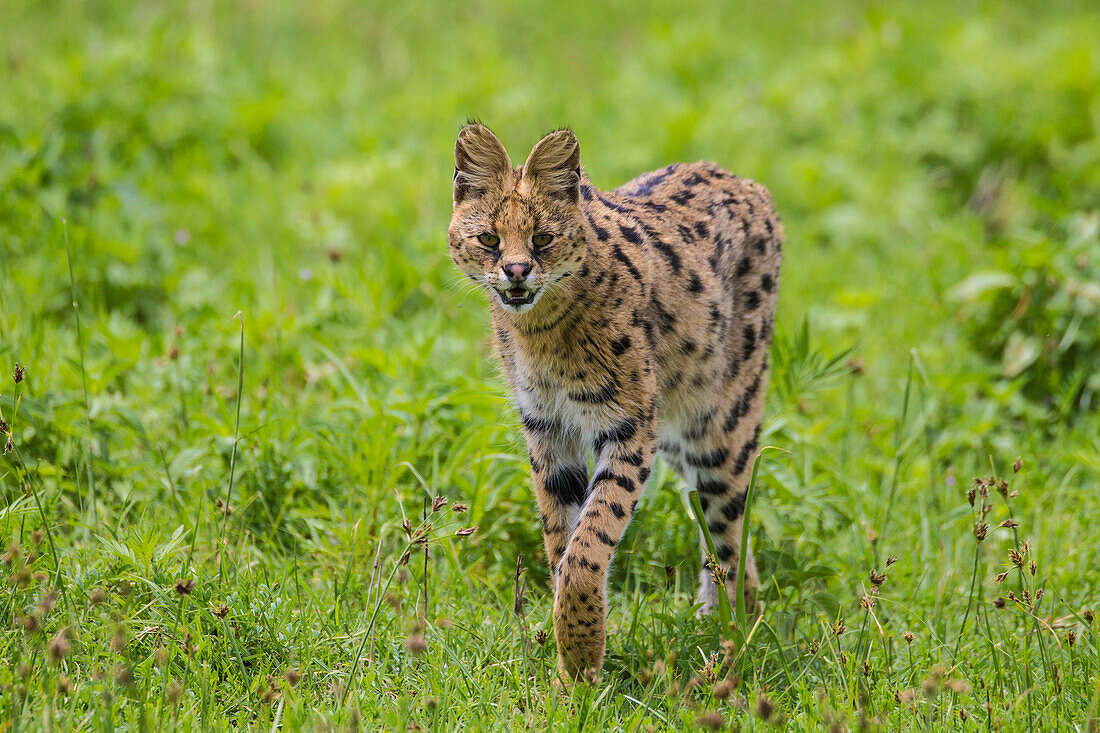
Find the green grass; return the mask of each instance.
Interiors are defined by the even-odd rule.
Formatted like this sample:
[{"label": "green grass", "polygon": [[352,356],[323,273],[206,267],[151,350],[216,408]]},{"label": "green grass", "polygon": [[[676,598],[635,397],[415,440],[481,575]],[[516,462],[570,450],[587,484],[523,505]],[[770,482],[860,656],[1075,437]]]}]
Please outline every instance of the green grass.
[{"label": "green grass", "polygon": [[[1100,425],[1097,410],[1100,304],[1100,13],[1089,3],[828,3],[816,12],[795,4],[560,2],[532,7],[475,3],[13,2],[0,9],[0,405],[13,445],[0,464],[0,537],[9,545],[0,582],[0,729],[492,729],[683,730],[709,710],[741,730],[877,727],[883,730],[1096,730],[1100,679],[1094,609],[1099,607]],[[578,131],[588,174],[605,188],[674,160],[709,159],[770,186],[786,224],[787,246],[764,443],[790,451],[763,454],[751,532],[768,605],[742,656],[723,660],[718,621],[696,622],[691,602],[700,561],[696,533],[669,471],[659,466],[611,571],[609,659],[598,685],[556,688],[546,570],[517,422],[488,346],[484,305],[460,286],[445,252],[454,135],[468,114],[487,121],[519,158],[542,132],[569,123]],[[974,475],[1008,480],[1013,498],[988,490],[987,538],[976,540],[984,499],[967,500]],[[21,383],[6,376],[16,361],[28,367]],[[1031,542],[1018,570],[1008,551]]]}]

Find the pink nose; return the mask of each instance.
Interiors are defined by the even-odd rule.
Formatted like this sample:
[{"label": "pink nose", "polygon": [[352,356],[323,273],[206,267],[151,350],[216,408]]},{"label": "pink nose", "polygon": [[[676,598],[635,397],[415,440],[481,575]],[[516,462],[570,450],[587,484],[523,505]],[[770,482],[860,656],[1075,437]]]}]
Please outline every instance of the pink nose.
[{"label": "pink nose", "polygon": [[526,262],[520,262],[518,263],[509,263],[502,266],[502,270],[507,277],[509,281],[517,283],[522,282],[531,271],[531,264]]}]

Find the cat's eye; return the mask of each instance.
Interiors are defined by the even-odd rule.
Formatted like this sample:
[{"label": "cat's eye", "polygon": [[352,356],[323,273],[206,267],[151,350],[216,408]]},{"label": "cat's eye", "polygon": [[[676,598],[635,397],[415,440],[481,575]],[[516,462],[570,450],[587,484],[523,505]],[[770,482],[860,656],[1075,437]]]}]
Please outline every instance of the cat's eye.
[{"label": "cat's eye", "polygon": [[488,247],[495,247],[499,244],[500,240],[497,235],[490,233],[482,233],[477,237],[480,243]]},{"label": "cat's eye", "polygon": [[546,233],[537,233],[532,238],[532,243],[536,246],[542,247],[547,245],[553,240],[553,235]]}]

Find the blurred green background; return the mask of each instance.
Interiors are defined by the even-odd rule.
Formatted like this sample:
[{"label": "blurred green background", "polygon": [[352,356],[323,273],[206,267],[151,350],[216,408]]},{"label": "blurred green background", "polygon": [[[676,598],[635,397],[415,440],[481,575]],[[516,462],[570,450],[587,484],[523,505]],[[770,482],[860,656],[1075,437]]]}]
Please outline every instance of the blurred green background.
[{"label": "blurred green background", "polygon": [[[166,628],[167,639],[127,647],[144,690],[184,679],[186,719],[210,725],[201,679],[186,660],[166,669],[153,651],[203,634],[209,611],[235,592],[230,619],[257,626],[233,653],[211,646],[197,652],[232,685],[212,708],[250,722],[272,713],[260,700],[267,675],[293,664],[305,670],[323,720],[346,722],[349,708],[325,696],[346,681],[374,581],[370,558],[398,559],[406,541],[397,525],[436,493],[467,504],[478,535],[432,561],[441,613],[459,619],[505,618],[493,641],[468,631],[453,663],[475,668],[473,647],[494,659],[521,652],[506,620],[516,552],[525,557],[539,615],[550,605],[520,436],[488,346],[485,307],[460,284],[446,253],[453,137],[469,115],[493,127],[518,162],[542,133],[566,123],[578,132],[587,174],[604,189],[670,162],[707,159],[770,187],[787,232],[767,441],[793,452],[767,469],[754,542],[770,577],[777,656],[803,654],[820,621],[858,612],[855,594],[870,566],[897,554],[897,604],[929,625],[916,667],[942,664],[972,592],[973,520],[963,492],[971,474],[1008,474],[1017,455],[1029,466],[1016,510],[1068,608],[1095,598],[1100,458],[1100,11],[1094,3],[635,3],[99,2],[7,0],[0,11],[0,361],[27,364],[29,379],[0,393],[17,451],[0,468],[0,533],[27,543],[36,526],[51,525],[58,549],[35,560],[79,594],[103,585],[116,606],[111,619],[43,619],[50,634],[67,624],[84,628],[74,711],[117,683],[90,675],[112,665],[111,625]],[[671,581],[685,625],[697,559],[693,529],[660,470],[617,562],[612,588],[630,599],[612,622],[627,624]],[[425,691],[444,699],[448,671],[401,662],[408,613],[395,610],[379,641],[389,657],[363,673],[361,711],[396,725],[416,718]],[[823,714],[763,653],[753,685],[782,689],[780,707],[813,729]],[[37,638],[12,629],[33,605],[34,587],[3,600],[8,683]],[[610,650],[611,679],[629,678],[668,631],[658,623]],[[262,625],[255,599],[300,595],[299,576],[314,600]],[[529,705],[498,719],[471,708],[466,723],[522,725],[564,714]],[[668,722],[693,711],[662,698],[661,716],[621,703],[599,714]],[[1065,719],[1087,717],[1096,666],[1083,673]],[[57,670],[32,678],[27,699],[43,706],[59,681]],[[487,674],[479,689],[504,700],[526,688]],[[184,575],[200,580],[184,614],[171,585]],[[855,691],[828,703],[854,717],[867,706]],[[883,696],[909,683],[882,658]],[[313,698],[284,691],[307,728]],[[106,704],[132,723],[137,696]],[[402,590],[411,605],[423,602],[415,582]],[[913,722],[901,705],[883,719]],[[232,480],[231,518],[219,508]],[[883,619],[899,635],[912,621]],[[804,674],[825,683],[836,669]],[[122,581],[144,590],[122,596]]]}]

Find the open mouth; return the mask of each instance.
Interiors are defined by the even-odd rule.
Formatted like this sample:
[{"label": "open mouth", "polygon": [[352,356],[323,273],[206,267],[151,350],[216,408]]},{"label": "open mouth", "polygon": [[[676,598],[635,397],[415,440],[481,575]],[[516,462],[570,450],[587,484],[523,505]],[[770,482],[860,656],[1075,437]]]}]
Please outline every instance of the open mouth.
[{"label": "open mouth", "polygon": [[504,304],[510,306],[517,306],[528,305],[533,303],[537,291],[521,287],[514,287],[504,291],[498,291],[499,296]]}]

